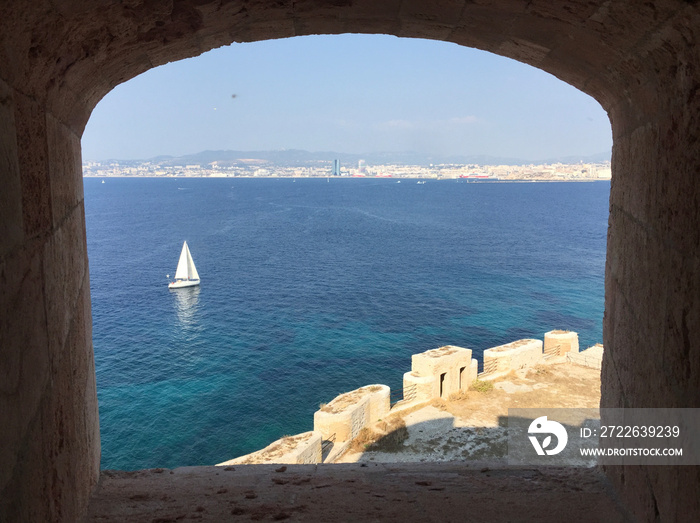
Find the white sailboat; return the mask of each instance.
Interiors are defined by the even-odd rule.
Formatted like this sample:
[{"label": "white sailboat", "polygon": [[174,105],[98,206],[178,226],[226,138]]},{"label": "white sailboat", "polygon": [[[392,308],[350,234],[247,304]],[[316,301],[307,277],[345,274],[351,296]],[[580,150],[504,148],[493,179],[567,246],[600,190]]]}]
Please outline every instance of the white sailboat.
[{"label": "white sailboat", "polygon": [[191,255],[187,244],[185,240],[181,253],[176,271],[174,282],[169,283],[168,287],[171,289],[195,286],[200,284],[200,279]]}]

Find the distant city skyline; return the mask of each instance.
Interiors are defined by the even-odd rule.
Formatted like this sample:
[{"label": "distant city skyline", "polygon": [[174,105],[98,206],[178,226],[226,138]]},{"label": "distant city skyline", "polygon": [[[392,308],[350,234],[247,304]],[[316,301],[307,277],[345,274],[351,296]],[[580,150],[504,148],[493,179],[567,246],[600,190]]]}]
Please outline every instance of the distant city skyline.
[{"label": "distant city skyline", "polygon": [[341,35],[300,37],[227,46],[196,57],[155,68],[115,88],[95,108],[83,136],[83,161],[145,159],[161,155],[183,156],[205,150],[270,150],[293,149],[358,153],[410,151],[438,155],[487,155],[533,159],[592,155],[609,151],[613,143],[608,115],[594,99],[543,71],[496,55],[443,42],[376,35]]}]

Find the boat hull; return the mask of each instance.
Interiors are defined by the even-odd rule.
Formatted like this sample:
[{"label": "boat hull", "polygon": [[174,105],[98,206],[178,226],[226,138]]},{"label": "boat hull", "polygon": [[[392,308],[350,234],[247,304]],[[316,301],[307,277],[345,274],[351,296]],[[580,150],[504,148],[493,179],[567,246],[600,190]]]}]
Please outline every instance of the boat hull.
[{"label": "boat hull", "polygon": [[169,289],[173,289],[189,287],[196,286],[200,284],[200,280],[198,279],[196,280],[180,280],[173,282],[171,282],[168,286]]}]

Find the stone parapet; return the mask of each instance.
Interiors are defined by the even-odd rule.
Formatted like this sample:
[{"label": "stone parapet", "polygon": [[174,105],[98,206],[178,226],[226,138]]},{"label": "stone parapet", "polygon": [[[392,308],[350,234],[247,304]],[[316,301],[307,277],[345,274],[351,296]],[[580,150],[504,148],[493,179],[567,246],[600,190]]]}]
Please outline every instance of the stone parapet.
[{"label": "stone parapet", "polygon": [[579,345],[578,334],[572,331],[556,330],[548,331],[544,336],[544,349],[545,357],[557,356],[561,356],[569,352],[579,353]]},{"label": "stone parapet", "polygon": [[322,458],[322,436],[320,432],[311,431],[292,436],[284,437],[276,441],[259,451],[220,463],[216,466],[225,466],[237,464],[260,464],[271,463],[294,464],[316,464],[321,462]]},{"label": "stone parapet", "polygon": [[568,362],[586,367],[598,369],[602,369],[602,363],[604,348],[602,344],[597,344],[578,353],[571,352],[566,355]]},{"label": "stone parapet", "polygon": [[478,378],[478,361],[472,357],[468,371],[468,377],[466,381],[469,388]]},{"label": "stone parapet", "polygon": [[426,376],[420,376],[413,372],[406,372],[403,376],[403,397],[407,400],[413,403],[430,401],[433,397],[433,391],[435,388],[436,377],[432,375]]},{"label": "stone parapet", "polygon": [[412,355],[412,372],[404,374],[404,385],[405,397],[408,388],[415,384],[416,390],[416,400],[421,401],[436,398],[446,398],[450,395],[461,390],[466,390],[476,377],[474,370],[476,361],[472,359],[472,350],[452,345],[449,345]]},{"label": "stone parapet", "polygon": [[485,350],[483,354],[484,367],[490,369],[489,378],[496,377],[514,370],[543,363],[543,341],[534,339],[522,339],[510,343]]},{"label": "stone parapet", "polygon": [[324,440],[334,439],[338,443],[348,441],[357,436],[364,427],[379,420],[390,411],[390,389],[387,385],[376,384],[363,387],[340,395],[314,413],[314,430],[322,434]]}]

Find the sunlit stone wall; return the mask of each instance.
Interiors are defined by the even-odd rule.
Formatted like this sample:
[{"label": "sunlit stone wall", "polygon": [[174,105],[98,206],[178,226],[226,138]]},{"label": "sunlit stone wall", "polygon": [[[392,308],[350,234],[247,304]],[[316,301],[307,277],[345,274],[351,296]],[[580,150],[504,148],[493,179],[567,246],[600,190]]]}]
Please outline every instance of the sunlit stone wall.
[{"label": "sunlit stone wall", "polygon": [[470,349],[449,345],[412,355],[412,370],[403,375],[404,397],[416,402],[427,401],[438,398],[447,399],[451,395],[468,389],[470,384],[476,379],[477,362],[471,358],[472,353]]},{"label": "sunlit stone wall", "polygon": [[340,443],[349,441],[357,436],[363,428],[377,421],[388,414],[390,407],[390,390],[388,386],[379,384],[367,386],[339,395],[314,413],[314,431],[321,433],[324,439]]}]

